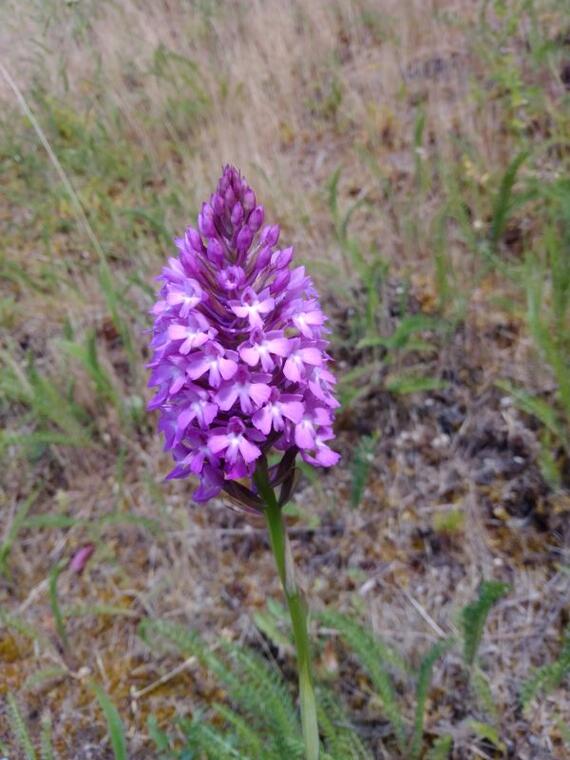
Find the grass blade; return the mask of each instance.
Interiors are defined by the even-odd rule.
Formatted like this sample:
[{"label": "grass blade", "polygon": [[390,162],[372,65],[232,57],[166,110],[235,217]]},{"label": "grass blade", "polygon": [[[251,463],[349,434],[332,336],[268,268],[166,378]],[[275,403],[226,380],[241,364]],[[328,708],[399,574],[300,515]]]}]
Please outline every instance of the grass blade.
[{"label": "grass blade", "polygon": [[93,682],[91,686],[103,711],[105,717],[113,751],[115,760],[128,760],[127,745],[123,724],[117,709],[101,686]]},{"label": "grass blade", "polygon": [[423,658],[420,665],[416,689],[416,708],[413,734],[410,752],[411,759],[415,760],[421,756],[425,711],[425,706],[433,673],[433,668],[437,660],[447,652],[453,643],[453,639],[445,639],[433,645]]}]

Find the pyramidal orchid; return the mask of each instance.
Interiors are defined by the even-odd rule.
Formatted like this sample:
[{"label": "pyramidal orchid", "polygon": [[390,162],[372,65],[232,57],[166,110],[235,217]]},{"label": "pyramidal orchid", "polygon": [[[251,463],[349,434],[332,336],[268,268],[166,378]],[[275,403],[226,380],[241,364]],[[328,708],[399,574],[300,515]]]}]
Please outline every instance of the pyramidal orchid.
[{"label": "pyramidal orchid", "polygon": [[[292,619],[298,658],[302,716],[307,758],[318,758],[319,744],[315,705],[311,679],[305,605],[295,580],[281,509],[292,493],[297,455],[314,467],[331,467],[340,457],[331,448],[333,416],[338,404],[334,394],[335,379],[329,367],[326,321],[314,285],[302,266],[293,266],[293,247],[279,248],[280,227],[265,224],[265,214],[252,189],[235,167],[226,166],[215,190],[198,215],[197,228],[189,227],[177,241],[178,256],[170,259],[160,275],[161,289],[154,307],[149,385],[157,390],[148,408],[160,410],[159,428],[176,464],[168,478],[198,477],[199,485],[192,498],[203,503],[224,491],[245,510],[266,515],[271,542]],[[277,455],[277,463],[269,466],[268,455]]]},{"label": "pyramidal orchid", "polygon": [[[215,192],[201,208],[196,229],[191,227],[176,242],[179,256],[170,259],[159,278],[162,284],[159,297],[152,310],[154,319],[150,384],[157,389],[149,408],[160,410],[160,429],[176,463],[170,478],[198,477],[200,484],[193,496],[196,501],[207,501],[224,490],[247,509],[263,509],[253,478],[261,460],[272,450],[286,454],[284,465],[271,468],[270,482],[281,486],[291,475],[296,454],[313,466],[330,467],[340,458],[331,448],[333,413],[338,404],[333,393],[335,379],[328,366],[326,323],[313,283],[302,266],[293,266],[293,247],[279,248],[279,226],[264,224],[264,208],[257,204],[255,193],[236,169],[226,165]],[[251,488],[243,487],[243,478],[250,480]]]}]

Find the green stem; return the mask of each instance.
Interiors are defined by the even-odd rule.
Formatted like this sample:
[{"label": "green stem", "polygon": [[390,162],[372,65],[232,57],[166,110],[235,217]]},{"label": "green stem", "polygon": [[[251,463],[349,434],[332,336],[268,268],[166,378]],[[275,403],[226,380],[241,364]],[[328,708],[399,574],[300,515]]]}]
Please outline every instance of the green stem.
[{"label": "green stem", "polygon": [[305,746],[306,760],[319,760],[319,736],[316,705],[311,670],[310,648],[307,624],[307,607],[301,592],[295,581],[293,560],[281,508],[278,503],[273,489],[269,483],[267,469],[265,464],[258,466],[255,476],[255,483],[265,503],[265,513],[272,549],[288,607],[292,625],[297,656],[302,724]]},{"label": "green stem", "polygon": [[49,593],[50,603],[57,633],[62,646],[65,650],[69,650],[69,641],[67,635],[63,616],[59,602],[58,591],[57,586],[60,575],[64,569],[64,565],[60,563],[55,565],[52,569],[49,576]]}]

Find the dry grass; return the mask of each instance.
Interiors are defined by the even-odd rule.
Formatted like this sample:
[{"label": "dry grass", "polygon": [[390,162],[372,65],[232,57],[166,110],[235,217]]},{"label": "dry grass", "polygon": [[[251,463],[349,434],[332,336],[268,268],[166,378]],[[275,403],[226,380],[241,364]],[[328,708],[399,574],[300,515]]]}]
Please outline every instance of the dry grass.
[{"label": "dry grass", "polygon": [[[87,684],[92,677],[103,684],[126,721],[132,758],[152,758],[145,718],[154,712],[162,725],[217,696],[216,685],[194,666],[145,648],[135,634],[142,617],[166,617],[200,629],[211,639],[221,635],[265,646],[251,616],[279,591],[263,532],[217,503],[201,510],[189,506],[187,485],[161,483],[169,466],[151,424],[140,411],[147,394],[142,371],[149,286],[171,248],[169,238],[189,223],[226,160],[240,166],[325,294],[339,338],[335,348],[341,373],[366,358],[350,348],[353,310],[365,309],[365,286],[331,220],[327,184],[340,166],[339,200],[342,210],[364,198],[349,223],[366,261],[382,260],[388,268],[377,317],[390,330],[398,323],[399,292],[408,282],[414,310],[446,316],[450,328],[431,353],[397,357],[396,366],[419,365],[427,375],[452,380],[446,392],[396,397],[377,386],[339,417],[339,444],[345,457],[338,470],[302,487],[294,543],[312,603],[358,609],[372,626],[415,662],[427,643],[456,628],[456,616],[484,577],[500,577],[514,589],[492,615],[482,650],[508,758],[564,757],[559,725],[570,705],[562,687],[522,714],[516,695],[529,670],[555,657],[568,615],[568,489],[548,486],[539,470],[542,428],[507,402],[492,383],[505,375],[549,399],[554,385],[552,370],[536,354],[525,320],[524,292],[477,250],[479,225],[487,225],[504,169],[524,145],[554,145],[521,170],[524,176],[551,178],[568,160],[564,84],[558,71],[530,60],[525,43],[535,22],[549,41],[565,33],[569,22],[562,3],[536,1],[534,18],[523,12],[499,55],[480,17],[482,3],[405,0],[189,2],[182,0],[61,3],[5,0],[0,10],[0,59],[25,95],[83,204],[104,255],[103,266],[6,80],[0,82],[3,109],[0,157],[6,191],[0,199],[2,372],[29,395],[39,394],[29,375],[29,360],[60,391],[61,414],[72,415],[65,436],[79,424],[80,446],[14,441],[4,446],[0,495],[4,536],[9,537],[26,496],[38,490],[28,516],[52,521],[52,526],[24,525],[11,544],[7,577],[1,580],[0,693],[16,692],[34,731],[44,709],[54,716],[56,744],[62,758],[110,758],[102,717]],[[428,708],[427,735],[453,734],[455,758],[499,757],[468,730],[467,687],[453,656],[436,676]],[[0,423],[16,436],[58,428],[58,419],[1,386]],[[58,587],[70,645],[64,648],[56,633],[48,592],[50,570],[89,541],[97,550],[81,578],[63,571]],[[349,510],[352,455],[360,437],[377,429],[382,433],[361,506]],[[541,240],[537,210],[510,219],[513,242],[502,242],[503,266],[521,270],[522,250]],[[61,346],[63,337],[82,346],[92,330],[112,394],[99,393],[92,375]],[[375,711],[357,688],[346,696],[363,720]],[[541,98],[520,105],[516,84],[504,81],[519,70],[523,96],[537,88]],[[442,212],[462,205],[463,212],[441,233]],[[437,516],[458,512],[462,521],[449,531]],[[377,757],[395,757],[380,729]],[[0,712],[0,739],[11,742],[6,716]],[[333,650],[343,672],[349,668],[335,642]],[[501,30],[501,13],[490,16],[489,28]],[[330,662],[323,656],[318,669],[326,677]]]}]

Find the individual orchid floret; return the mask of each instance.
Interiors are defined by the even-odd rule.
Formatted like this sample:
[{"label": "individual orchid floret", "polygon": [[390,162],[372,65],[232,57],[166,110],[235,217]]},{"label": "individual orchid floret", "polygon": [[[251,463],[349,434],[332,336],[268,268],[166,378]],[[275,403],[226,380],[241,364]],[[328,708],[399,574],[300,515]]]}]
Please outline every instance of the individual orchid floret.
[{"label": "individual orchid floret", "polygon": [[276,431],[281,432],[285,427],[286,420],[289,420],[296,425],[300,424],[303,418],[304,408],[301,395],[289,394],[281,394],[277,388],[272,388],[269,401],[255,413],[252,420],[254,425],[262,432],[268,436],[272,428]]},{"label": "individual orchid floret", "polygon": [[208,441],[208,448],[215,454],[224,454],[226,463],[231,467],[225,476],[231,475],[230,479],[238,479],[248,475],[248,467],[260,457],[262,453],[259,447],[254,444],[251,439],[256,438],[261,441],[264,437],[253,430],[247,431],[244,423],[238,416],[232,416],[225,427],[214,429]]},{"label": "individual orchid floret", "polygon": [[[332,424],[337,402],[334,393],[335,380],[327,353],[326,322],[313,284],[303,267],[293,267],[293,247],[277,248],[280,227],[265,223],[265,212],[247,182],[235,168],[226,165],[213,195],[202,205],[195,228],[190,227],[175,241],[179,256],[170,258],[158,279],[162,286],[152,311],[153,321],[149,385],[157,390],[148,408],[160,410],[159,428],[176,464],[169,478],[199,477],[200,485],[193,498],[203,502],[224,491],[249,511],[264,508],[253,482],[256,470],[262,461],[273,486],[281,486],[281,499],[289,498],[292,488],[296,455],[313,465],[327,467],[337,462],[339,456],[326,444],[333,439]],[[267,458],[271,451],[282,452],[281,464],[267,468]]]},{"label": "individual orchid floret", "polygon": [[244,366],[240,364],[235,376],[221,387],[215,397],[221,410],[228,412],[239,399],[239,407],[244,414],[250,414],[262,404],[268,401],[272,391],[270,384],[272,375],[259,373],[252,373]]},{"label": "individual orchid floret", "polygon": [[255,367],[260,361],[263,370],[269,372],[275,369],[276,365],[275,357],[286,358],[290,352],[290,341],[284,337],[282,331],[274,331],[266,333],[258,329],[252,331],[248,341],[240,347],[239,352],[241,358],[248,366]]},{"label": "individual orchid floret", "polygon": [[310,345],[298,338],[293,342],[293,346],[288,354],[283,368],[283,372],[286,378],[292,382],[298,383],[304,379],[307,375],[306,371],[308,367],[320,367],[324,362],[323,353],[316,346]]},{"label": "individual orchid floret", "polygon": [[170,306],[180,306],[179,314],[181,318],[186,318],[191,310],[202,300],[202,291],[196,280],[189,278],[180,283],[175,283],[167,286],[166,303]]},{"label": "individual orchid floret", "polygon": [[[168,328],[168,338],[173,342],[182,341],[179,345],[178,349],[181,354],[188,354],[193,348],[197,348],[208,342],[215,334],[215,330],[209,327],[207,320],[200,314],[186,316],[184,321],[171,323]],[[181,315],[186,306],[185,303],[181,308]]]},{"label": "individual orchid floret", "polygon": [[241,298],[241,302],[232,303],[231,306],[233,313],[242,318],[247,318],[251,328],[261,328],[264,322],[262,318],[273,310],[275,303],[274,299],[269,296],[269,291],[267,288],[258,295],[250,286],[244,290]]},{"label": "individual orchid floret", "polygon": [[203,349],[191,355],[188,362],[187,373],[192,380],[198,380],[208,372],[208,383],[211,388],[218,388],[222,380],[229,380],[237,373],[238,365],[234,358],[235,352],[226,352],[220,344],[212,341],[206,345]]}]

